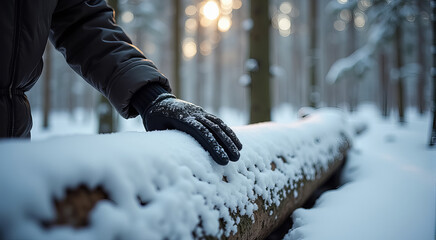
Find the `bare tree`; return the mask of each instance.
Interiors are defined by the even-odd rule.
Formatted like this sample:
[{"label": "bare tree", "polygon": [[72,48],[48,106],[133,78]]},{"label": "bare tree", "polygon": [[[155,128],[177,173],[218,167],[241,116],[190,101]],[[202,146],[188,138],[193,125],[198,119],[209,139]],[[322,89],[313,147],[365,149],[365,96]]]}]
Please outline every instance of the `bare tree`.
[{"label": "bare tree", "polygon": [[249,38],[249,56],[251,64],[250,73],[251,80],[250,91],[250,123],[255,123],[259,122],[270,121],[271,108],[270,85],[270,76],[269,35],[270,20],[269,15],[269,1],[259,0],[251,0],[250,11],[251,18],[253,22],[253,27],[250,31]]}]

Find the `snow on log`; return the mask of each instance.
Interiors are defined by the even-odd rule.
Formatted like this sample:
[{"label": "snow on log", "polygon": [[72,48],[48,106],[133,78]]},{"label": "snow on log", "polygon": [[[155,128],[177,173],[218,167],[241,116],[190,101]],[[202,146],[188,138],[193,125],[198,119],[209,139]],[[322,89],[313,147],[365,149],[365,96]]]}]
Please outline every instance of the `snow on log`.
[{"label": "snow on log", "polygon": [[239,161],[223,166],[215,164],[210,157],[190,136],[178,131],[160,131],[144,133],[121,133],[105,135],[60,137],[34,142],[16,140],[0,142],[1,161],[0,172],[0,239],[190,239],[194,238],[229,239],[260,239],[266,236],[297,208],[343,163],[352,135],[345,117],[337,110],[327,109],[317,111],[297,122],[286,124],[267,123],[252,125],[235,129],[244,146]]}]

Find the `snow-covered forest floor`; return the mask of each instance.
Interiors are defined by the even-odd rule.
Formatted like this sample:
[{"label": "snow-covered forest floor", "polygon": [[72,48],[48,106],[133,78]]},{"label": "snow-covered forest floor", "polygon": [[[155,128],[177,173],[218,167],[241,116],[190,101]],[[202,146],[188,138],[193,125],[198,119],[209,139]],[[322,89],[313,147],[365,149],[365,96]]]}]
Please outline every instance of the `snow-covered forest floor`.
[{"label": "snow-covered forest floor", "polygon": [[[394,116],[388,119],[382,119],[376,109],[371,106],[362,106],[358,112],[350,116],[354,121],[362,121],[368,123],[368,129],[360,136],[356,138],[349,153],[348,160],[343,173],[343,184],[338,190],[328,191],[319,198],[312,209],[299,209],[293,213],[294,226],[284,239],[430,239],[434,239],[436,235],[436,206],[436,148],[428,149],[428,138],[430,122],[430,115],[419,116],[415,110],[408,110],[407,115],[407,124],[399,126]],[[68,114],[56,113],[52,115],[50,130],[41,130],[41,119],[38,113],[34,113],[34,129],[32,133],[34,140],[43,139],[52,136],[70,134],[91,134],[96,132],[96,122],[94,118],[85,116],[81,111],[75,114],[76,120],[72,121]],[[229,111],[225,111],[222,118],[232,125],[242,124],[245,118],[243,115],[236,115]],[[120,130],[135,130],[139,132],[142,128],[142,123],[138,119],[121,122]],[[276,112],[274,119],[279,121],[296,120],[290,109],[282,108],[282,114]]]},{"label": "snow-covered forest floor", "polygon": [[293,213],[294,224],[292,229],[284,239],[393,239],[400,240],[413,239],[430,240],[436,237],[435,227],[436,183],[436,148],[428,149],[430,115],[418,116],[415,111],[409,111],[407,124],[401,127],[393,118],[386,120],[381,119],[374,108],[364,107],[352,118],[364,120],[370,125],[366,132],[361,136],[356,138],[343,173],[344,184],[337,190],[329,191],[325,193],[318,199],[314,208],[310,209],[299,209]]}]

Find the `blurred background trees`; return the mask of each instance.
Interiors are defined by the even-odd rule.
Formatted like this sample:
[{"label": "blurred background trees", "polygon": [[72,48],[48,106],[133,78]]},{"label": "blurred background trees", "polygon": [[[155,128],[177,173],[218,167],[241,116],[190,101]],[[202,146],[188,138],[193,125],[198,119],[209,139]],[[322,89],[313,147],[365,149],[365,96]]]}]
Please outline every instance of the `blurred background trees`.
[{"label": "blurred background trees", "polygon": [[[328,106],[337,107],[352,111],[361,103],[372,103],[378,106],[383,116],[395,115],[398,121],[407,123],[406,109],[414,109],[423,115],[432,107],[431,96],[430,68],[432,64],[431,47],[432,40],[430,0],[268,0],[118,0],[117,21],[131,38],[134,44],[145,53],[170,80],[177,97],[200,105],[228,121],[230,125],[267,121],[279,111],[291,113],[304,106],[324,107]],[[58,53],[54,52],[45,56],[46,61],[51,62],[51,71],[45,71],[42,78],[51,73],[52,80],[47,82],[52,90],[50,98],[43,97],[47,94],[45,81],[40,81],[29,94],[33,111],[37,116],[45,107],[51,112],[64,112],[69,114],[71,121],[98,121],[97,114],[103,112],[99,99],[99,94],[72,72]],[[110,132],[126,121],[118,118]],[[136,119],[132,125],[141,126],[141,119]]]}]

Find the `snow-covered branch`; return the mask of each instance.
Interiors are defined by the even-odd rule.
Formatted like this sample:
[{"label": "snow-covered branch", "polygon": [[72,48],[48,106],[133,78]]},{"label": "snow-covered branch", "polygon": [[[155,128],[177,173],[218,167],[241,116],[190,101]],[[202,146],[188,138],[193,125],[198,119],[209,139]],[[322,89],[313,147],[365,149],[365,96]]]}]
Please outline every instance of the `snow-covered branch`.
[{"label": "snow-covered branch", "polygon": [[[332,84],[349,74],[353,74],[359,77],[365,74],[372,64],[374,60],[374,56],[378,49],[379,49],[385,45],[390,44],[398,24],[401,24],[401,21],[411,14],[416,14],[417,10],[412,1],[404,0],[400,0],[387,3],[381,0],[368,9],[368,23],[370,26],[369,33],[369,37],[366,44],[347,57],[337,60],[331,67],[326,76],[326,81]],[[329,11],[334,12],[341,8],[332,6]]]}]

